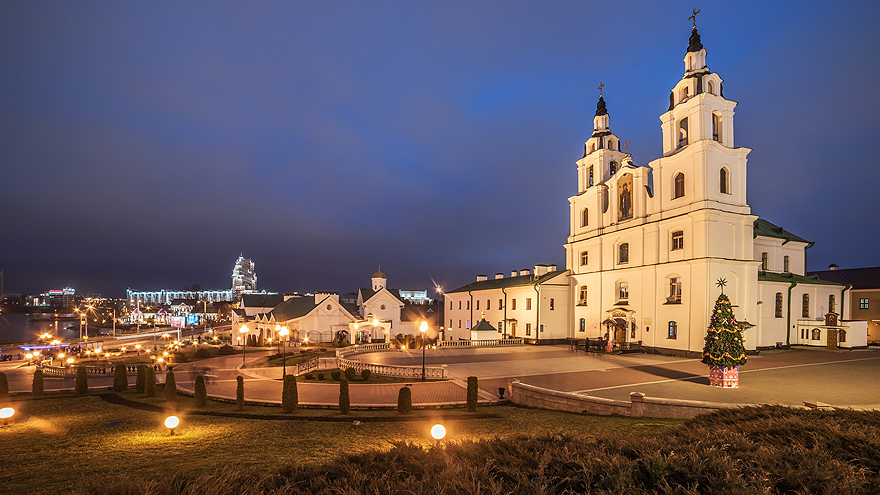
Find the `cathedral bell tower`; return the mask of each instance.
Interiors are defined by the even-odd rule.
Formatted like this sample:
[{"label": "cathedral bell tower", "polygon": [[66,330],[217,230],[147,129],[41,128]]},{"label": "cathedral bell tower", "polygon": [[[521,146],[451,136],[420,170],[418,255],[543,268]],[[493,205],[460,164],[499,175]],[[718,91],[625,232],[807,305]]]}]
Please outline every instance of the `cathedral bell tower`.
[{"label": "cathedral bell tower", "polygon": [[585,143],[584,157],[577,162],[578,170],[578,193],[582,193],[592,186],[603,183],[609,179],[620,169],[626,154],[621,149],[621,140],[609,130],[609,116],[604,98],[602,94],[604,83],[599,86],[600,94],[595,115],[593,120],[594,130],[591,136]]}]

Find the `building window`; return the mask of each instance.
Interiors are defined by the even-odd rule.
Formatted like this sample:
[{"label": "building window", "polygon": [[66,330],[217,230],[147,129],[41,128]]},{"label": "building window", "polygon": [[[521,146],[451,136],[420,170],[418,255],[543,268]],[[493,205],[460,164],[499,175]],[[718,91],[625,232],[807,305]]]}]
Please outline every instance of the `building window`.
[{"label": "building window", "polygon": [[809,307],[810,299],[809,294],[803,294],[802,309],[802,318],[809,318],[810,314]]},{"label": "building window", "polygon": [[867,298],[860,298],[859,301],[859,309],[869,309],[869,299]]},{"label": "building window", "polygon": [[612,176],[616,173],[618,164],[617,163],[617,162],[612,161],[610,164],[610,175]]},{"label": "building window", "polygon": [[628,263],[629,259],[628,252],[628,243],[622,243],[619,247],[619,263],[621,264]]},{"label": "building window", "polygon": [[817,328],[812,330],[812,340],[821,340],[821,330]]},{"label": "building window", "polygon": [[499,299],[498,306],[498,310],[503,309],[503,299]]},{"label": "building window", "polygon": [[761,270],[766,271],[768,270],[769,266],[769,257],[767,252],[762,252],[761,257]]},{"label": "building window", "polygon": [[448,309],[452,310],[453,308],[453,301],[450,300],[450,308]]},{"label": "building window", "polygon": [[539,332],[542,333],[544,332],[544,326],[545,325],[541,324],[539,326]]},{"label": "building window", "polygon": [[714,81],[709,81],[708,84],[708,91],[709,93],[714,95],[715,93],[715,88]]},{"label": "building window", "polygon": [[554,298],[550,298],[549,303],[549,310],[554,310],[555,306],[554,301],[555,303]]},{"label": "building window", "polygon": [[587,305],[588,291],[588,289],[586,285],[584,285],[580,287],[579,296],[579,305]]},{"label": "building window", "polygon": [[846,330],[842,329],[840,329],[838,333],[838,342],[845,343],[846,341]]},{"label": "building window", "polygon": [[674,303],[680,303],[682,294],[681,279],[680,277],[671,277],[670,280],[670,294],[667,302]]},{"label": "building window", "polygon": [[466,310],[470,310],[470,301],[466,301]]},{"label": "building window", "polygon": [[775,299],[775,318],[783,318],[783,296],[781,292],[777,292]]},{"label": "building window", "polygon": [[587,266],[588,264],[588,251],[582,251],[580,255],[580,265],[583,266]]},{"label": "building window", "polygon": [[531,310],[531,298],[526,298],[526,310]]},{"label": "building window", "polygon": [[685,177],[683,173],[680,172],[675,175],[674,180],[674,189],[673,200],[684,196],[685,192]]},{"label": "building window", "polygon": [[669,321],[668,326],[668,339],[677,339],[677,322],[675,321]]},{"label": "building window", "polygon": [[466,329],[470,329],[471,328],[470,324],[470,320],[466,320]]},{"label": "building window", "polygon": [[588,226],[588,210],[589,209],[585,208],[582,210],[581,221],[581,226],[584,227]]},{"label": "building window", "polygon": [[462,301],[458,301],[458,309],[461,310],[462,308]]},{"label": "building window", "polygon": [[618,303],[628,303],[628,282],[620,282],[619,287],[619,297]]},{"label": "building window", "polygon": [[727,168],[722,168],[719,173],[720,179],[720,192],[726,194],[730,194],[729,181],[729,174]]},{"label": "building window", "polygon": [[672,233],[672,250],[678,250],[683,249],[683,231],[676,231]]},{"label": "building window", "polygon": [[712,132],[713,140],[718,141],[716,142],[721,142],[721,116],[717,114],[713,113],[712,116]]},{"label": "building window", "polygon": [[488,312],[491,308],[490,307],[490,302],[492,301],[487,299],[486,309]]},{"label": "building window", "polygon": [[835,295],[831,294],[830,296],[829,294],[829,301],[828,305],[829,309],[829,313],[835,313],[836,311],[835,299]]},{"label": "building window", "polygon": [[589,169],[589,180],[588,184],[589,186],[593,186],[594,184],[594,177],[593,166],[590,166]]},{"label": "building window", "polygon": [[498,330],[498,331],[503,333],[504,329],[503,326],[503,322],[499,320],[497,328]]},{"label": "building window", "polygon": [[678,147],[680,148],[688,144],[688,118],[684,118],[680,121],[679,128],[679,140]]},{"label": "building window", "polygon": [[462,326],[462,320],[458,320],[458,328],[460,329]]},{"label": "building window", "polygon": [[475,310],[479,311],[480,309],[480,307],[479,300],[476,300]]},{"label": "building window", "polygon": [[789,273],[790,271],[790,257],[786,254],[784,257],[784,265],[783,269],[785,273]]},{"label": "building window", "polygon": [[511,310],[516,310],[516,299],[511,299]]},{"label": "building window", "polygon": [[585,332],[585,318],[580,318],[579,332]]},{"label": "building window", "polygon": [[447,327],[451,329],[453,326],[453,321],[451,318],[449,321],[449,327]]},{"label": "building window", "polygon": [[526,323],[526,335],[529,336],[531,335],[531,323]]}]

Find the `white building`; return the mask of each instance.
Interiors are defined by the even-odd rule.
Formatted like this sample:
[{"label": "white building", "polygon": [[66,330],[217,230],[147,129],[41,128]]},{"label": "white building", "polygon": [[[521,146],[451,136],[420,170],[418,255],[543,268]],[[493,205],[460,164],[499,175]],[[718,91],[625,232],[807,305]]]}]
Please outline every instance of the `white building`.
[{"label": "white building", "polygon": [[[594,118],[594,132],[585,143],[584,155],[577,163],[577,194],[570,198],[570,234],[565,245],[567,271],[553,272],[553,279],[542,278],[546,271],[506,279],[500,273],[491,281],[485,277],[446,294],[447,319],[454,338],[466,338],[475,312],[485,311],[489,322],[498,322],[499,334],[538,340],[598,338],[607,334],[619,343],[634,342],[672,354],[700,357],[711,312],[719,292],[718,281],[723,279],[738,321],[744,323],[747,349],[785,344],[824,345],[826,339],[815,339],[817,326],[848,336],[845,346],[865,346],[867,330],[854,321],[828,326],[823,315],[849,306],[833,304],[848,297],[845,286],[804,276],[808,242],[753,215],[746,200],[747,156],[751,150],[734,144],[734,109],[738,103],[724,98],[721,77],[705,66],[706,52],[694,27],[684,62],[684,77],[671,89],[669,110],[660,116],[663,156],[644,166],[637,166],[610,129],[610,117],[601,93]],[[513,303],[527,297],[536,302],[532,313],[514,308]],[[551,279],[558,287],[547,286]]]},{"label": "white building", "polygon": [[257,282],[257,276],[255,272],[255,263],[250,259],[246,259],[240,255],[235,264],[232,274],[232,290],[231,288],[232,301],[238,301],[242,294],[256,292]]}]

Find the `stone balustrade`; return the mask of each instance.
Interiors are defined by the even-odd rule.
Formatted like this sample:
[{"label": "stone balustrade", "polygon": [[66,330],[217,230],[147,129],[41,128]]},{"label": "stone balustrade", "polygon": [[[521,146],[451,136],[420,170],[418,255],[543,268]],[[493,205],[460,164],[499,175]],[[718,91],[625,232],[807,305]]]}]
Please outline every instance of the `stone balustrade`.
[{"label": "stone balustrade", "polygon": [[[365,369],[370,370],[371,373],[378,376],[401,378],[421,379],[422,375],[422,366],[408,366],[390,365],[372,364],[343,358],[339,358],[339,369],[352,368],[360,372]],[[425,367],[425,376],[429,379],[448,379],[448,368],[445,364],[439,367]]]},{"label": "stone balustrade", "polygon": [[365,353],[389,351],[394,351],[398,350],[392,347],[391,343],[372,343],[370,344],[359,344],[337,349],[336,352],[336,358],[342,358],[348,356]]},{"label": "stone balustrade", "polygon": [[473,340],[443,341],[439,343],[439,348],[464,348],[487,347],[512,346],[519,346],[523,345],[523,338],[511,338],[509,339],[495,339]]},{"label": "stone balustrade", "polygon": [[[75,377],[80,366],[73,365],[64,367],[60,366],[38,366],[43,372],[44,377],[49,378],[58,378]],[[88,375],[112,375],[114,372],[114,365],[109,364],[107,365],[98,365],[84,366]],[[125,364],[127,375],[136,375],[138,364]],[[152,366],[156,372],[164,372],[166,368],[164,364],[155,364],[145,364],[145,366]]]}]

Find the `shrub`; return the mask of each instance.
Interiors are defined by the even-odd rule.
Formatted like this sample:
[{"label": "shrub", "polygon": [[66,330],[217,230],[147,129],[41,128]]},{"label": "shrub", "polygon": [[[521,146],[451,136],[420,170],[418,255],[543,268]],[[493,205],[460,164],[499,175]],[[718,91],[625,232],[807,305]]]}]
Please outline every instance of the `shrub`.
[{"label": "shrub", "polygon": [[207,404],[207,393],[206,388],[205,379],[203,375],[197,375],[194,384],[194,401],[196,407],[205,407]]},{"label": "shrub", "polygon": [[398,399],[398,404],[397,406],[398,412],[403,414],[412,412],[412,395],[410,387],[403,387],[399,390]]},{"label": "shrub", "polygon": [[325,375],[322,373],[318,373],[317,376],[318,380],[325,380]]},{"label": "shrub", "polygon": [[226,344],[222,346],[218,349],[219,356],[220,355],[231,355],[236,353],[235,349],[231,346],[227,344]]},{"label": "shrub", "polygon": [[182,352],[176,352],[172,355],[174,363],[184,363],[188,362],[188,358],[186,354]]},{"label": "shrub", "polygon": [[347,380],[351,382],[355,380],[357,373],[355,369],[351,367],[345,369],[345,375]]},{"label": "shrub", "polygon": [[0,399],[7,398],[9,395],[9,387],[7,377],[4,373],[0,373]]},{"label": "shrub", "polygon": [[75,392],[79,395],[83,395],[87,393],[88,389],[88,381],[86,369],[84,366],[78,366],[77,369],[75,387]]},{"label": "shrub", "polygon": [[298,410],[298,394],[296,376],[288,374],[284,376],[283,382],[282,401],[282,408],[283,412],[288,413]]},{"label": "shrub", "polygon": [[244,393],[244,381],[242,376],[237,376],[236,401],[237,409],[242,410],[245,404]]},{"label": "shrub", "polygon": [[146,365],[137,365],[137,372],[136,385],[135,389],[137,393],[144,393],[145,389],[146,375]]},{"label": "shrub", "polygon": [[341,379],[340,378],[341,374],[339,370],[333,370],[331,373],[331,377],[332,379],[337,381]]},{"label": "shrub", "polygon": [[157,393],[157,382],[155,370],[152,366],[148,366],[146,372],[145,384],[145,388],[144,392],[147,397],[156,397]]},{"label": "shrub", "polygon": [[119,363],[114,366],[114,372],[113,391],[118,392],[125,391],[128,387],[128,381],[127,374],[126,365]]},{"label": "shrub", "polygon": [[368,381],[371,377],[371,372],[369,369],[365,369],[361,371],[361,376],[364,381]]},{"label": "shrub", "polygon": [[310,372],[306,373],[304,375],[307,380],[312,380],[316,377]]},{"label": "shrub", "polygon": [[349,383],[347,379],[343,378],[340,382],[339,407],[341,414],[348,414],[350,411],[350,402],[349,387]]},{"label": "shrub", "polygon": [[210,357],[210,353],[207,348],[199,348],[199,349],[195,351],[194,356],[196,358],[202,359]]},{"label": "shrub", "polygon": [[174,372],[170,370],[166,373],[166,377],[164,391],[164,399],[167,401],[175,401],[177,397],[177,390],[175,377]]},{"label": "shrub", "polygon": [[328,351],[327,350],[327,349],[323,347],[321,347],[316,350],[321,353]]},{"label": "shrub", "polygon": [[42,396],[44,391],[44,382],[43,373],[41,369],[36,369],[33,376],[32,387],[32,394],[35,396]]},{"label": "shrub", "polygon": [[467,410],[471,412],[476,411],[478,398],[478,381],[476,376],[470,376],[467,380]]}]

